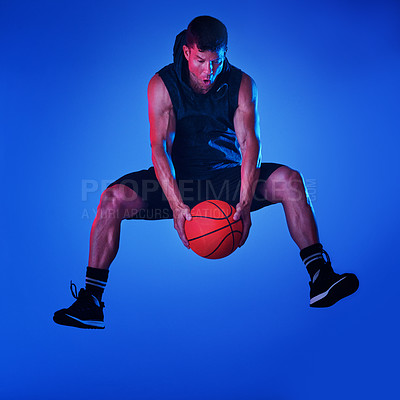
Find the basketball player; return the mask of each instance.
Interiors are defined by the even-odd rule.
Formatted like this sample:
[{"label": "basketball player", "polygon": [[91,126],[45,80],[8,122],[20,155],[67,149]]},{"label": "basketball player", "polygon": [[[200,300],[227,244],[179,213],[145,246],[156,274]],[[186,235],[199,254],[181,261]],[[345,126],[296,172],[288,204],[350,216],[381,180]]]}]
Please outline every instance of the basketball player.
[{"label": "basketball player", "polygon": [[102,194],[90,236],[89,262],[86,272],[86,288],[77,292],[76,286],[71,283],[71,291],[76,300],[69,308],[57,311],[53,318],[56,323],[83,328],[104,328],[102,295],[106,285],[109,268],[118,251],[121,221],[125,219],[174,219],[174,226],[183,244],[190,247],[184,231],[184,222],[191,219],[190,209],[196,204],[207,199],[222,199],[237,208],[234,218],[243,220],[243,234],[239,247],[246,242],[251,224],[250,212],[278,202],[283,206],[290,234],[300,251],[300,255],[310,276],[310,307],[327,307],[358,290],[358,278],[353,274],[337,274],[333,271],[329,257],[320,242],[312,206],[300,173],[284,165],[272,163],[261,163],[259,131],[259,118],[257,108],[257,89],[251,77],[229,63],[227,57],[227,30],[221,21],[208,16],[200,16],[191,21],[187,29],[177,35],[173,51],[174,61],[155,74],[148,84],[148,104],[153,167],[123,176],[110,185]]}]

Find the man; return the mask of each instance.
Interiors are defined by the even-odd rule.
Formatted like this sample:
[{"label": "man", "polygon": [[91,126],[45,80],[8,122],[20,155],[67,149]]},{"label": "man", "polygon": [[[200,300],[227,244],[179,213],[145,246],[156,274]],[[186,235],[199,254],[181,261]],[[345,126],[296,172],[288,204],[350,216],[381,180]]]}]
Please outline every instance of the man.
[{"label": "man", "polygon": [[71,283],[71,291],[76,300],[71,307],[57,311],[53,318],[56,323],[84,328],[104,328],[102,295],[108,278],[108,269],[118,251],[121,220],[126,219],[153,219],[174,218],[174,227],[184,245],[190,247],[184,231],[184,222],[191,219],[190,209],[199,202],[211,198],[224,200],[236,207],[235,219],[243,219],[243,234],[239,247],[246,242],[251,224],[250,212],[275,203],[283,205],[290,234],[300,250],[300,255],[310,275],[310,307],[327,307],[358,290],[358,280],[354,274],[334,274],[328,255],[320,244],[313,210],[300,173],[282,164],[261,163],[256,85],[249,76],[229,63],[226,57],[227,47],[227,29],[219,20],[208,16],[201,16],[194,19],[185,30],[177,36],[174,47],[174,62],[160,70],[151,80],[148,87],[148,98],[153,168],[128,174],[118,179],[103,192],[96,217],[91,230],[89,260],[86,277],[86,288],[77,292],[76,286]]}]

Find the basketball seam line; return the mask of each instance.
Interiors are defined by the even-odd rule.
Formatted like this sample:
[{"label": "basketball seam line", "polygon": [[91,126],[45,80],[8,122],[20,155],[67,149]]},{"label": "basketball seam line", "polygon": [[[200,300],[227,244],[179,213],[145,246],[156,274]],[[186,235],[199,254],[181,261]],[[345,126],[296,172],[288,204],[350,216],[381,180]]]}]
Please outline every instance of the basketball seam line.
[{"label": "basketball seam line", "polygon": [[204,216],[198,215],[200,216],[194,215],[196,216],[192,216],[192,218],[202,218],[216,220],[224,220],[225,218],[225,216],[220,218],[214,217]]},{"label": "basketball seam line", "polygon": [[[188,240],[188,241],[192,241],[203,237],[211,234],[226,228],[230,225],[226,225],[222,227],[210,232],[206,232],[208,233],[189,239]],[[232,225],[237,223],[241,220],[237,220],[233,224],[229,224]],[[230,234],[233,232],[229,233]],[[232,228],[231,229],[232,231]]]},{"label": "basketball seam line", "polygon": [[[226,218],[228,222],[229,226],[231,230],[232,238],[232,251],[233,253],[235,242],[235,240],[231,223],[230,224],[229,218],[220,207],[216,204],[209,200],[208,201],[217,207],[223,214]],[[230,212],[229,216],[231,216],[233,211],[232,212],[233,207],[228,203],[230,207]]]},{"label": "basketball seam line", "polygon": [[[217,251],[217,250],[222,244],[226,238],[230,235],[231,235],[231,233],[228,233],[220,242],[216,248],[209,254],[203,257],[207,258],[210,257],[213,253]],[[239,231],[232,231],[232,236],[233,234],[233,232],[237,232],[242,233]]]},{"label": "basketball seam line", "polygon": [[227,203],[230,207],[230,211],[229,215],[226,215],[220,207],[211,200],[207,200],[205,201],[209,202],[218,208],[223,214],[226,218],[228,218],[232,215],[232,211],[233,207],[228,203]]}]

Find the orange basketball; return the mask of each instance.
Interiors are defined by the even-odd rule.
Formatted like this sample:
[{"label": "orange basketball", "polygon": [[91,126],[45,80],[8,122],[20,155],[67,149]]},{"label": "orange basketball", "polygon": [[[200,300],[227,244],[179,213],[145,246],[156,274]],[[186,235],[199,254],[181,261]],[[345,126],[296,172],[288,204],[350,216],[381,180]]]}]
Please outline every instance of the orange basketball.
[{"label": "orange basketball", "polygon": [[191,209],[192,221],[185,221],[185,232],[191,248],[196,254],[209,259],[216,259],[223,258],[231,254],[237,248],[242,235],[243,227],[241,219],[234,221],[233,216],[235,212],[235,208],[226,202],[218,200],[208,200],[198,204]]}]

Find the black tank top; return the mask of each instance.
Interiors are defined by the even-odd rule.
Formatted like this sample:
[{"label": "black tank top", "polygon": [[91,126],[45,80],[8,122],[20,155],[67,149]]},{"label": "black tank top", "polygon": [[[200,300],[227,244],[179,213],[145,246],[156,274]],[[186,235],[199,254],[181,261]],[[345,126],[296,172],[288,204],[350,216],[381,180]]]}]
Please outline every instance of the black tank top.
[{"label": "black tank top", "polygon": [[174,63],[167,65],[158,72],[169,92],[176,118],[176,130],[171,152],[171,156],[177,179],[206,179],[212,177],[213,171],[241,165],[241,154],[234,129],[233,118],[238,105],[238,95],[243,72],[232,65],[225,58],[223,68],[210,91],[205,94],[199,94],[193,91],[189,84],[189,75],[187,61],[184,56],[182,47],[185,42],[186,31],[182,31],[176,38],[174,49]]}]

